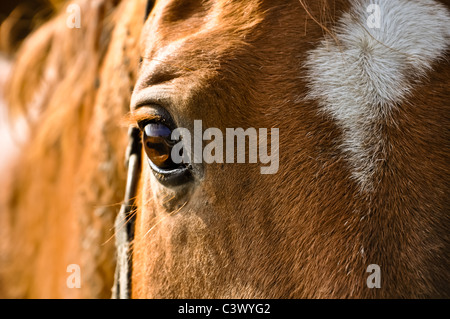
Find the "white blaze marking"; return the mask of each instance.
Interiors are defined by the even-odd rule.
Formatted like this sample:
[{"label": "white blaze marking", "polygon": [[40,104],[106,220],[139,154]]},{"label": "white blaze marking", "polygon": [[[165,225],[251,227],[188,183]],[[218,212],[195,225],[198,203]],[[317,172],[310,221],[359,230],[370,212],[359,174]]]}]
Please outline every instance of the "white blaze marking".
[{"label": "white blaze marking", "polygon": [[[360,185],[363,191],[369,191],[373,189],[371,181],[377,170],[377,162],[383,161],[388,148],[377,128],[390,114],[395,105],[403,101],[410,95],[415,83],[431,69],[434,62],[442,58],[449,45],[450,37],[450,15],[446,7],[433,0],[355,0],[351,10],[341,18],[335,33],[338,43],[328,35],[318,47],[310,52],[306,64],[310,89],[308,98],[318,100],[323,111],[337,121],[343,132],[342,149],[345,153],[351,167],[352,175]],[[371,5],[380,7],[379,28],[368,28],[367,23],[369,15],[367,8]]]}]

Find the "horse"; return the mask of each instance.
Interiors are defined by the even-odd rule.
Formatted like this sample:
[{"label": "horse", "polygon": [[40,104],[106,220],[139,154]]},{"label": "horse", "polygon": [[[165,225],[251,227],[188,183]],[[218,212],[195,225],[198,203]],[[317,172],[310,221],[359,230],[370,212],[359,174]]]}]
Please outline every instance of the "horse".
[{"label": "horse", "polygon": [[[66,18],[64,11],[26,40],[19,53],[8,89],[11,113],[31,118],[31,136],[17,161],[7,205],[10,218],[10,243],[2,278],[11,295],[33,297],[109,297],[115,265],[111,229],[128,182],[124,166],[127,137],[126,129],[129,124],[142,140],[136,153],[141,160],[132,207],[125,220],[119,220],[117,232],[132,219],[132,237],[124,260],[129,262],[129,297],[140,298],[446,298],[450,297],[449,216],[449,74],[450,14],[448,1],[364,0],[253,0],[239,1],[212,0],[100,1],[78,1],[85,24],[79,30],[61,27]],[[196,122],[224,133],[230,128],[278,130],[277,139],[265,137],[279,152],[279,168],[272,174],[263,174],[259,163],[229,160],[174,162],[170,136],[181,127],[193,133]],[[68,264],[81,265],[81,289],[66,286]],[[198,144],[202,147],[214,142],[211,135]],[[252,150],[236,149],[250,159]]]}]

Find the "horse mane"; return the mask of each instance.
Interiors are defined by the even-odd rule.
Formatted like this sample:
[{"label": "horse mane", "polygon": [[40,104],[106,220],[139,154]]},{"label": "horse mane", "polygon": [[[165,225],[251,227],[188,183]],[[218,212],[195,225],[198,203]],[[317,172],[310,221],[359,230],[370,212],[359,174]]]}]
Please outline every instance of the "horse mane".
[{"label": "horse mane", "polygon": [[[111,229],[122,199],[125,181],[123,165],[127,129],[119,122],[129,108],[129,99],[139,64],[138,40],[143,21],[142,14],[146,1],[82,0],[75,2],[81,9],[81,28],[68,28],[66,8],[26,38],[17,53],[11,77],[5,91],[10,115],[13,121],[26,117],[29,127],[29,137],[14,165],[6,206],[9,238],[5,260],[0,266],[2,285],[10,288],[7,297],[110,297],[114,270],[114,240],[107,241],[113,235]],[[78,264],[83,270],[82,285],[91,287],[80,294],[79,289],[63,289],[68,274],[64,274],[69,264]]]}]

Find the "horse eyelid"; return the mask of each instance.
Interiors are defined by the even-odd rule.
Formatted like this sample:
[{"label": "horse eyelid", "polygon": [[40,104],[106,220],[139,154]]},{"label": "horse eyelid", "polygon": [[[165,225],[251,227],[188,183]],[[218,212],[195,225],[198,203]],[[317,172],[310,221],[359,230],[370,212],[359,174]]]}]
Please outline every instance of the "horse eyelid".
[{"label": "horse eyelid", "polygon": [[164,123],[164,119],[161,116],[153,114],[135,112],[131,112],[126,115],[122,121],[122,122],[128,126],[139,128],[143,128],[146,124],[159,122]]}]

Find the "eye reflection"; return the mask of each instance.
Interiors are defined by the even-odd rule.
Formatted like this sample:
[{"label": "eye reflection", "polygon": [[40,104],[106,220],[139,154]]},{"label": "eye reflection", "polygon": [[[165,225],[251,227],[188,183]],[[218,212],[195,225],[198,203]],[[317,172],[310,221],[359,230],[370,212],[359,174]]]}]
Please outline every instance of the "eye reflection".
[{"label": "eye reflection", "polygon": [[165,169],[175,169],[178,165],[174,163],[171,159],[171,154],[172,148],[175,143],[176,142],[171,140],[171,135],[172,131],[168,127],[163,124],[157,123],[150,123],[145,126],[143,131],[144,135],[143,139],[143,143],[145,151],[148,157],[158,168]]}]

